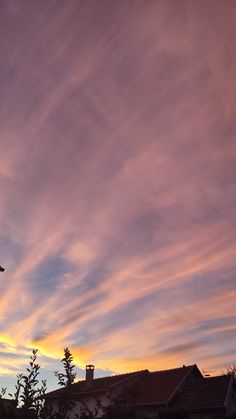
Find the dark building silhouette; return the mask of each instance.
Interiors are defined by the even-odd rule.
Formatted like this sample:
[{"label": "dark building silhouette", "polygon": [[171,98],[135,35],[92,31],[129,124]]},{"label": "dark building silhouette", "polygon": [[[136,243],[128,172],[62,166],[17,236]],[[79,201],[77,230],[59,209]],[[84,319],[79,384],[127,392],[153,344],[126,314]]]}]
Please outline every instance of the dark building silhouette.
[{"label": "dark building silhouette", "polygon": [[[220,414],[230,414],[236,411],[236,387],[233,375],[228,375],[209,378],[205,378],[196,365],[192,365],[168,370],[152,372],[147,370],[101,378],[93,378],[94,367],[89,365],[86,369],[86,379],[78,382],[67,388],[56,390],[46,394],[46,403],[50,404],[56,408],[59,400],[64,396],[69,396],[75,401],[74,415],[80,412],[81,406],[81,400],[87,401],[90,410],[93,410],[98,400],[102,406],[106,406],[110,404],[112,400],[118,400],[129,406],[135,406],[136,417],[154,418],[158,418],[158,414],[162,409],[173,408],[186,409],[191,419],[207,419],[216,418]],[[71,416],[73,419],[73,411]]]}]

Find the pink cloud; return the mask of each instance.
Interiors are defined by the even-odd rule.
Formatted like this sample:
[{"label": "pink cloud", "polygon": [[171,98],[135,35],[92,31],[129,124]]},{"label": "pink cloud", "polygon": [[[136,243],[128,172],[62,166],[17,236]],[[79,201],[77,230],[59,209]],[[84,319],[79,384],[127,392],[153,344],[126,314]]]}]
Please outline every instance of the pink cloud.
[{"label": "pink cloud", "polygon": [[[5,9],[6,18],[0,32],[8,41],[1,49],[4,64],[0,77],[4,105],[0,109],[2,132],[0,143],[0,184],[1,262],[7,269],[1,276],[0,317],[4,319],[3,332],[18,354],[22,345],[28,350],[37,343],[42,354],[53,362],[65,345],[72,345],[83,366],[91,360],[101,368],[109,368],[117,371],[147,367],[155,369],[199,360],[215,369],[222,368],[232,350],[234,330],[226,324],[234,315],[235,294],[232,286],[235,268],[235,151],[233,118],[235,110],[234,89],[235,60],[232,51],[235,14],[230,1],[224,11],[219,3],[210,15],[211,2],[205,2],[203,7],[183,0],[177,8],[172,2],[139,2],[134,9],[121,2],[112,9],[105,1],[103,9],[72,2],[58,8],[39,6],[36,12],[29,3],[22,8]],[[224,331],[231,337],[224,348],[219,338]],[[190,334],[199,324],[195,341]],[[211,322],[206,334],[204,325],[207,320]],[[17,26],[12,30],[17,16]]]}]

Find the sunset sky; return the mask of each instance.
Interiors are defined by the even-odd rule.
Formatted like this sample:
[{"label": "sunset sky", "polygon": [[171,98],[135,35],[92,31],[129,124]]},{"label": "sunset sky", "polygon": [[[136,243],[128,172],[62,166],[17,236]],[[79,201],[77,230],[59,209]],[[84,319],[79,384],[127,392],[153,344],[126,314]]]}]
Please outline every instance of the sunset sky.
[{"label": "sunset sky", "polygon": [[0,264],[7,269],[0,277],[0,386],[12,387],[15,375],[24,369],[32,348],[38,348],[44,376],[49,379],[50,389],[57,384],[52,371],[59,369],[63,348],[68,345],[74,354],[81,378],[87,363],[95,363],[97,376],[143,369],[157,370],[195,363],[214,374],[236,361],[236,141],[236,53],[236,9],[234,0],[99,0],[0,0]]}]

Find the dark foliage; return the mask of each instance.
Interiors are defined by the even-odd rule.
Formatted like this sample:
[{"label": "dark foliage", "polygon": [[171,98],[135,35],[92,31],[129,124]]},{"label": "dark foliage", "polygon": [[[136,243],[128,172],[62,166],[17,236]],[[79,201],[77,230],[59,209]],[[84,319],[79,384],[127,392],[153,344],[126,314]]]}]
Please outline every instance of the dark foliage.
[{"label": "dark foliage", "polygon": [[[39,419],[43,418],[42,414],[44,401],[43,397],[46,391],[46,381],[42,380],[40,387],[38,378],[39,374],[40,366],[37,362],[37,351],[38,350],[34,349],[30,357],[30,361],[25,373],[17,375],[17,382],[15,386],[15,394],[9,394],[11,401],[1,399],[0,408],[1,413],[0,418],[5,419],[11,418],[12,419]],[[6,389],[3,389],[4,393],[2,396],[6,393]]]},{"label": "dark foliage", "polygon": [[232,365],[228,367],[227,367],[225,372],[224,374],[234,375],[236,378],[236,365]]},{"label": "dark foliage", "polygon": [[76,373],[74,371],[75,367],[72,362],[73,362],[73,357],[68,347],[64,349],[64,356],[62,360],[60,361],[63,363],[64,371],[63,373],[57,371],[53,372],[58,379],[58,384],[61,386],[70,386],[74,381],[76,377]]},{"label": "dark foliage", "polygon": [[54,372],[55,375],[58,379],[58,385],[62,386],[66,388],[62,397],[60,398],[58,407],[58,411],[55,415],[55,419],[62,419],[69,418],[69,414],[74,409],[75,403],[73,398],[70,393],[69,388],[74,382],[75,378],[76,378],[75,365],[73,365],[73,357],[68,347],[64,348],[64,356],[61,361],[63,365],[64,371],[59,373],[58,371]]}]

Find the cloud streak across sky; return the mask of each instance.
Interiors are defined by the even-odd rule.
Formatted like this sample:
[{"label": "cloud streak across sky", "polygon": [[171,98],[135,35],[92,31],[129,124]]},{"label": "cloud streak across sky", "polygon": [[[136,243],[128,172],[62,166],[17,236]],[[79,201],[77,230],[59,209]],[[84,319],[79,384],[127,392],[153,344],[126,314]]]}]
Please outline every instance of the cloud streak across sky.
[{"label": "cloud streak across sky", "polygon": [[217,371],[236,361],[235,296],[236,207],[235,82],[236,62],[235,53],[235,5],[233,1],[142,1],[97,2],[93,1],[7,1],[0,2],[0,52],[1,56],[0,85],[1,92],[0,115],[1,134],[0,139],[0,236],[1,264],[7,268],[0,281],[0,370],[3,382],[11,382],[13,375],[25,364],[30,348],[39,347],[46,372],[53,369],[65,345],[71,347],[81,368],[93,361],[101,375],[105,370],[119,372],[143,368],[158,369],[196,362],[202,367]]}]

